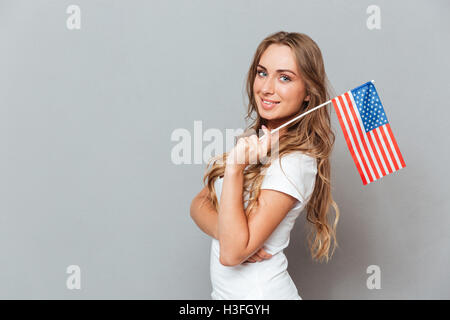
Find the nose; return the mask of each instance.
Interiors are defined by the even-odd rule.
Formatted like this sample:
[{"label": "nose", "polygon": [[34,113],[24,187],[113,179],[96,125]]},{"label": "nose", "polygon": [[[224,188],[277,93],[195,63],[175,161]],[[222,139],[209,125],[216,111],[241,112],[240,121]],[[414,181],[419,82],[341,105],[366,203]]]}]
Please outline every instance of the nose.
[{"label": "nose", "polygon": [[272,78],[268,77],[264,80],[264,82],[262,88],[262,92],[265,94],[273,94],[274,92],[274,82]]}]

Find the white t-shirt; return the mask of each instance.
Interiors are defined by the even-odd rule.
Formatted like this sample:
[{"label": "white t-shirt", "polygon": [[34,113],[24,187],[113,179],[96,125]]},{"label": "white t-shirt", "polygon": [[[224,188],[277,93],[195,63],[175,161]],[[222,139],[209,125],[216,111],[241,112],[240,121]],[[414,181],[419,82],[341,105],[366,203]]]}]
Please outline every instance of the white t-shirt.
[{"label": "white t-shirt", "polygon": [[[261,185],[261,189],[273,189],[290,195],[298,200],[296,204],[289,212],[265,242],[264,247],[267,252],[274,255],[269,259],[254,263],[246,263],[236,266],[225,266],[220,263],[219,258],[220,248],[219,241],[213,238],[211,247],[210,266],[210,275],[213,290],[211,296],[213,300],[222,299],[226,300],[237,299],[280,299],[284,300],[301,299],[296,287],[287,271],[288,262],[283,250],[289,245],[290,233],[300,212],[304,209],[314,189],[317,170],[317,163],[315,159],[299,151],[296,151],[282,156],[280,165],[279,158],[275,159],[269,167]],[[223,178],[218,178],[214,184],[218,200],[220,200]],[[247,208],[248,193],[244,192],[244,207]]]}]

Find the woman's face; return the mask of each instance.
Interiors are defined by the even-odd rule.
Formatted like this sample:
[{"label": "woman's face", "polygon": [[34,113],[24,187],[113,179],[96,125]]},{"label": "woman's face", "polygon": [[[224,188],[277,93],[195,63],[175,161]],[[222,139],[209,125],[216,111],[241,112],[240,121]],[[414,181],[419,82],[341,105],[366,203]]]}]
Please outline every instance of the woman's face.
[{"label": "woman's face", "polygon": [[263,118],[267,120],[267,127],[272,130],[290,120],[299,110],[304,100],[308,101],[310,96],[306,96],[305,84],[300,75],[294,54],[289,46],[277,44],[272,44],[265,50],[260,59],[257,69],[257,74],[253,85],[253,89],[259,115]]}]

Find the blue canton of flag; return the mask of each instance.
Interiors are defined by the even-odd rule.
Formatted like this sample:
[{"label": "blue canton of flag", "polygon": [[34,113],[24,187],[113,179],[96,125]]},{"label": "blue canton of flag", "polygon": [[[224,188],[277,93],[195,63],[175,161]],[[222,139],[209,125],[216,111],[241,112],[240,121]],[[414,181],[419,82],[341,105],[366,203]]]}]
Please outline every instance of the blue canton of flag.
[{"label": "blue canton of flag", "polygon": [[366,84],[351,90],[361,117],[366,132],[374,129],[380,126],[388,123],[387,118],[375,87],[371,81]]}]

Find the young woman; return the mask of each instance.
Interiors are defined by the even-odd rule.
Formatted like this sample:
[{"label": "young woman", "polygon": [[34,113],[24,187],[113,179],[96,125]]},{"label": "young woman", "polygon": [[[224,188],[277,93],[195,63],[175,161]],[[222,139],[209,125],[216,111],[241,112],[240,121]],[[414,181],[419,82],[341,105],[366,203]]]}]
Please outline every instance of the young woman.
[{"label": "young woman", "polygon": [[[332,198],[330,184],[330,157],[335,137],[330,126],[330,111],[327,106],[310,113],[277,131],[276,140],[271,131],[302,113],[330,99],[330,91],[321,52],[316,43],[307,34],[278,32],[269,36],[259,44],[248,72],[246,88],[249,99],[247,119],[255,112],[256,117],[252,124],[247,128],[265,134],[260,140],[256,134],[248,137],[241,137],[234,148],[229,152],[211,159],[203,180],[206,185],[191,203],[191,216],[200,229],[212,237],[210,273],[213,290],[211,294],[212,299],[301,299],[296,287],[287,271],[288,261],[283,251],[289,244],[291,230],[299,213],[306,209],[307,219],[312,228],[307,240],[314,260],[328,262],[330,250],[332,255],[336,246],[336,227],[339,217],[339,210]],[[334,207],[336,213],[333,225],[328,221],[330,205]]]}]

